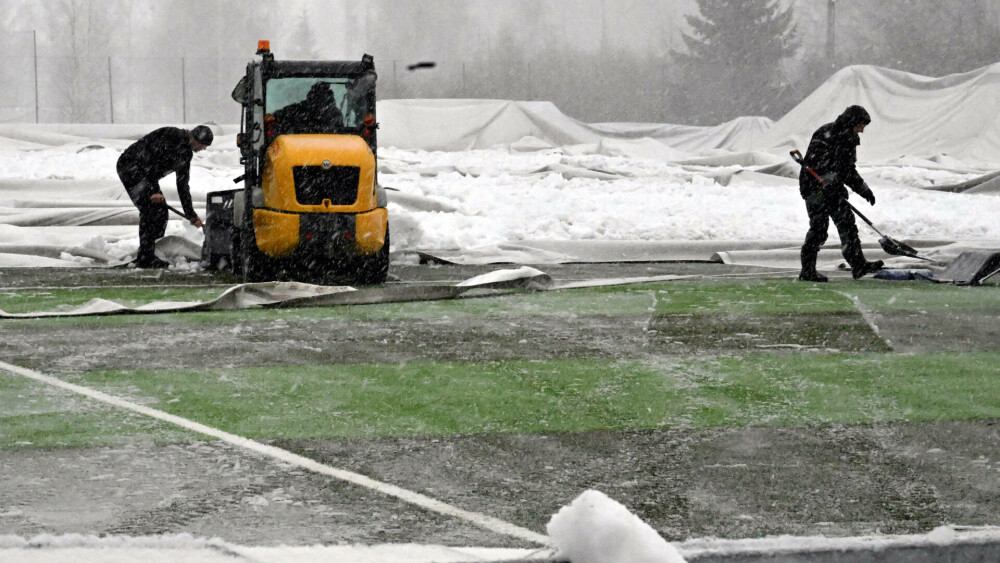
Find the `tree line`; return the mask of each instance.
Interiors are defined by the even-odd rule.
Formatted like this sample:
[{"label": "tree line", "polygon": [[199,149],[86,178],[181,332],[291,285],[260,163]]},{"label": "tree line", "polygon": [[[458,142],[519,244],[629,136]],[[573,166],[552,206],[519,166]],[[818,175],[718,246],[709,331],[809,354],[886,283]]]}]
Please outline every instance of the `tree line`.
[{"label": "tree line", "polygon": [[[108,106],[108,100],[93,99],[95,70],[73,59],[102,60],[119,53],[164,58],[164,66],[177,67],[174,58],[185,57],[188,65],[215,65],[204,72],[216,75],[229,70],[215,68],[239,58],[249,59],[258,38],[271,38],[279,58],[347,58],[344,51],[374,53],[380,77],[379,98],[485,98],[551,101],[565,113],[587,122],[622,121],[716,124],[747,114],[779,118],[839,69],[851,64],[870,64],[931,76],[967,71],[1000,61],[1000,4],[992,0],[836,0],[836,49],[831,60],[825,51],[827,0],[687,0],[690,9],[681,23],[664,18],[657,32],[644,28],[640,49],[610,36],[628,32],[601,22],[632,9],[651,19],[664,10],[661,0],[588,0],[579,4],[593,9],[577,16],[599,23],[573,37],[555,35],[552,29],[573,29],[565,24],[566,13],[539,2],[485,3],[440,1],[396,2],[391,0],[302,2],[170,0],[140,4],[126,0],[52,0],[48,2],[8,4],[0,0],[0,19],[8,29],[42,27],[40,52],[67,61],[52,86],[66,101],[66,121],[93,119],[92,105]],[[424,74],[409,73],[393,65],[424,51],[436,53],[439,67]],[[498,5],[517,6],[495,29],[483,29],[483,13]],[[586,47],[581,39],[594,39],[600,48]],[[319,4],[330,17],[316,15]]]}]

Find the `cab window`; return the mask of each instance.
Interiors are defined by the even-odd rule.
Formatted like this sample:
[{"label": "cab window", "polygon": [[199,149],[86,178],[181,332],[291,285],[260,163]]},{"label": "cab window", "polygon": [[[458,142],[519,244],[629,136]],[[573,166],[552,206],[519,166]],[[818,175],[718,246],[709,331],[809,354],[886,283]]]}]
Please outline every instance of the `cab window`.
[{"label": "cab window", "polygon": [[274,115],[279,129],[289,129],[282,126],[282,121],[296,121],[287,125],[301,133],[339,132],[328,130],[341,128],[356,130],[362,128],[364,116],[368,113],[368,98],[347,95],[353,81],[348,78],[293,77],[272,79],[267,82],[265,100],[265,112]]}]

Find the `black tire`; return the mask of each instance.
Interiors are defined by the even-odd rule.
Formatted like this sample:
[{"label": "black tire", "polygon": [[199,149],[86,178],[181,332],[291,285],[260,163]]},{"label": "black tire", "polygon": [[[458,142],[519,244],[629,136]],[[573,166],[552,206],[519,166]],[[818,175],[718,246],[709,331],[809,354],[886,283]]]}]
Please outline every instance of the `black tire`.
[{"label": "black tire", "polygon": [[240,230],[234,227],[234,231],[232,243],[231,262],[231,269],[233,274],[237,276],[243,276],[242,244],[242,236]]},{"label": "black tire", "polygon": [[389,261],[390,234],[388,225],[387,224],[383,247],[373,255],[358,258],[355,274],[355,280],[358,285],[379,285],[384,284],[388,277]]},{"label": "black tire", "polygon": [[241,235],[240,264],[245,283],[250,283],[275,280],[275,269],[273,260],[261,252],[257,245],[255,233],[252,229],[244,229]]}]

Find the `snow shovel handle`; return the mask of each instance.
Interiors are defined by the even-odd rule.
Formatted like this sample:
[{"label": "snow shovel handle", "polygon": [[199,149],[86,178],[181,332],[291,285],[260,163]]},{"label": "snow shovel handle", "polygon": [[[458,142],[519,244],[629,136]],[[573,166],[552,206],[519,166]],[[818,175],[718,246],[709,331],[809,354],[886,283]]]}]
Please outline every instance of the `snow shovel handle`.
[{"label": "snow shovel handle", "polygon": [[846,199],[843,201],[851,208],[853,212],[872,228],[877,233],[881,236],[885,238],[889,238],[884,234],[861,212]]},{"label": "snow shovel handle", "polygon": [[172,212],[183,218],[187,219],[187,216],[185,215],[174,207],[164,202],[164,205]]},{"label": "snow shovel handle", "polygon": [[818,181],[825,186],[826,182],[810,167],[805,164],[804,159],[801,153],[798,149],[790,151],[790,154],[794,160],[814,177]]},{"label": "snow shovel handle", "polygon": [[180,211],[168,204],[164,201],[164,205],[172,212],[185,219],[186,220],[190,221],[190,219]]}]

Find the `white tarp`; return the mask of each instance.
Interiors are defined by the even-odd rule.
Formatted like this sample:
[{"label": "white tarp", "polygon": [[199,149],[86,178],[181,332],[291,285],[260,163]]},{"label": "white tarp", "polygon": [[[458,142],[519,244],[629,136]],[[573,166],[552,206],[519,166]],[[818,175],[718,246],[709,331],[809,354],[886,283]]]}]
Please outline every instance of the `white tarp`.
[{"label": "white tarp", "polygon": [[[462,151],[516,143],[526,137],[536,138],[537,147],[595,144],[612,139],[653,141],[685,153],[702,153],[718,150],[737,152],[761,150],[779,153],[791,146],[804,149],[812,132],[819,126],[834,119],[847,105],[860,104],[867,108],[874,120],[864,134],[859,156],[864,162],[893,161],[908,157],[951,166],[963,163],[1000,163],[1000,63],[972,71],[936,78],[867,65],[849,66],[836,73],[777,122],[761,117],[743,117],[718,125],[705,127],[654,123],[609,123],[587,124],[565,115],[552,102],[466,99],[432,99],[380,100],[377,107],[380,145],[415,150]],[[157,125],[103,124],[0,124],[0,150],[35,149],[57,146],[78,145],[80,149],[98,145],[120,150]],[[217,144],[233,144],[238,125],[214,125]],[[234,122],[239,113],[234,104]]]},{"label": "white tarp", "polygon": [[721,149],[731,151],[750,150],[772,123],[770,119],[759,117],[743,117],[715,126],[708,127],[649,123],[614,123],[586,124],[563,114],[552,102],[538,101],[428,99],[386,100],[378,102],[379,144],[405,149],[458,151],[489,148],[499,144],[514,144],[527,137],[535,139],[535,148],[588,144],[611,143],[607,150],[614,151],[615,140],[632,141],[638,150],[671,154],[675,158],[683,158],[684,153]]},{"label": "white tarp", "polygon": [[841,69],[777,122],[762,117],[743,117],[719,125],[707,127],[649,123],[615,123],[585,124],[563,114],[550,102],[520,102],[497,100],[387,100],[379,103],[380,143],[410,149],[455,151],[485,148],[501,143],[510,144],[529,136],[551,146],[597,143],[614,139],[657,143],[685,153],[767,151],[783,156],[791,148],[805,149],[813,130],[832,120],[848,105],[861,104],[868,110],[874,120],[862,136],[859,158],[864,162],[936,165],[982,169],[1000,163],[1000,63],[975,70],[938,79],[864,64]]},{"label": "white tarp", "polygon": [[884,161],[905,163],[907,158],[952,164],[957,161],[969,164],[1000,163],[1000,63],[965,73],[933,78],[872,66],[852,66],[840,70],[771,127],[760,139],[761,148],[782,148],[797,147],[804,151],[812,132],[820,125],[834,120],[843,109],[855,103],[864,106],[871,114],[872,122],[862,135],[862,144],[859,148],[859,159],[867,162]]},{"label": "white tarp", "polygon": [[127,306],[111,300],[95,298],[80,306],[50,311],[36,311],[28,313],[10,313],[0,310],[0,319],[14,319],[93,316],[98,315],[165,313],[234,310],[261,307],[303,307],[334,306],[451,299],[473,289],[515,289],[550,290],[669,281],[688,278],[693,276],[664,275],[635,278],[611,278],[557,283],[548,274],[527,266],[518,268],[497,270],[473,277],[456,284],[405,286],[389,286],[358,289],[348,286],[326,286],[297,282],[267,282],[239,284],[227,289],[217,297],[208,301],[177,302],[173,301],[156,301],[137,306]]},{"label": "white tarp", "polygon": [[[841,70],[777,122],[749,116],[711,127],[632,123],[586,124],[564,115],[552,103],[496,100],[385,100],[379,102],[379,182],[388,187],[393,253],[433,253],[449,260],[481,263],[505,261],[548,263],[602,255],[601,243],[712,243],[780,240],[797,247],[808,227],[804,207],[797,193],[796,168],[786,153],[792,147],[804,149],[811,132],[853,103],[867,106],[874,120],[862,137],[861,171],[879,199],[876,209],[860,206],[883,231],[900,240],[930,239],[996,248],[1000,239],[1000,179],[990,176],[1000,164],[999,64],[972,72],[935,79],[863,65]],[[155,125],[101,124],[0,124],[0,267],[106,265],[128,260],[137,247],[137,214],[116,178],[115,163],[124,148]],[[192,161],[191,190],[196,209],[202,214],[207,192],[241,187],[231,181],[243,172],[235,144],[236,125],[214,126],[216,142]],[[201,234],[171,214],[167,234],[201,244]],[[577,245],[572,254],[536,246],[533,241],[564,241]],[[169,203],[179,207],[173,175],[160,182]],[[863,242],[870,246],[879,238],[860,224]],[[714,246],[735,260],[743,248]],[[580,251],[583,244],[594,245],[593,251]],[[191,267],[168,256],[178,266]]]}]

